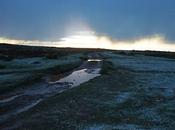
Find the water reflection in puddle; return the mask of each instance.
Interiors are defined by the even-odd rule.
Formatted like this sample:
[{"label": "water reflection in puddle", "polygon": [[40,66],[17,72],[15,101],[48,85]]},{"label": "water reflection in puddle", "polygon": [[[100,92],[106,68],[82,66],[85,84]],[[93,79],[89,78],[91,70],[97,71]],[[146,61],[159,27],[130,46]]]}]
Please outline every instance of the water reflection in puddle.
[{"label": "water reflection in puddle", "polygon": [[74,87],[79,85],[92,79],[98,76],[100,76],[100,74],[99,74],[101,69],[99,68],[95,68],[97,69],[86,69],[78,70],[73,72],[69,75],[66,77],[59,80],[55,82],[48,82],[52,84],[59,83],[69,83],[70,86],[71,84],[71,87]]},{"label": "water reflection in puddle", "polygon": [[103,60],[99,59],[88,59],[88,62],[101,62]]},{"label": "water reflection in puddle", "polygon": [[[69,75],[65,77],[60,79],[53,82],[48,82],[51,84],[65,84],[65,83],[69,85],[70,87],[74,87],[86,82],[98,76],[100,76],[101,65],[100,65],[102,60],[100,59],[88,59],[86,65],[88,65],[84,68],[79,70],[77,70],[73,72]],[[92,61],[93,63],[93,64],[91,63]]]}]

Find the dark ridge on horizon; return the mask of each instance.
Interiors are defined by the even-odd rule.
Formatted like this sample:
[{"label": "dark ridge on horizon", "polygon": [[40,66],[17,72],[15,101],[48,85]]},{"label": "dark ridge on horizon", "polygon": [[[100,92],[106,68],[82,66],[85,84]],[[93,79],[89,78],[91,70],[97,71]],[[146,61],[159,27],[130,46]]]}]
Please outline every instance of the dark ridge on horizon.
[{"label": "dark ridge on horizon", "polygon": [[0,43],[0,46],[10,46],[8,47],[12,46],[10,47],[14,46],[18,47],[16,46],[21,47],[34,47],[41,48],[45,48],[52,49],[50,48],[61,49],[68,49],[72,50],[76,49],[77,51],[77,49],[82,50],[109,50],[111,49],[107,49],[95,48],[83,48],[69,47],[58,47],[44,46],[30,45],[22,45],[16,44],[4,43]]},{"label": "dark ridge on horizon", "polygon": [[64,56],[70,54],[85,52],[93,52],[110,51],[113,53],[125,55],[131,55],[129,56],[139,55],[152,56],[159,57],[170,58],[175,59],[175,52],[157,51],[153,51],[145,50],[147,51],[129,50],[114,50],[95,48],[78,48],[64,47],[66,48],[60,47],[53,47],[37,46],[19,45],[9,44],[5,43],[1,43],[0,46],[0,59],[7,58],[11,59],[16,58],[34,57],[47,57]]},{"label": "dark ridge on horizon", "polygon": [[55,57],[59,56],[59,57],[71,54],[79,53],[84,52],[92,52],[101,51],[105,51],[105,49],[86,48],[71,48],[67,47],[63,48],[55,47],[37,46],[19,45],[13,44],[1,43],[0,46],[0,59],[8,59],[10,60],[16,58],[23,58],[40,57],[46,57],[50,58],[51,57]]}]

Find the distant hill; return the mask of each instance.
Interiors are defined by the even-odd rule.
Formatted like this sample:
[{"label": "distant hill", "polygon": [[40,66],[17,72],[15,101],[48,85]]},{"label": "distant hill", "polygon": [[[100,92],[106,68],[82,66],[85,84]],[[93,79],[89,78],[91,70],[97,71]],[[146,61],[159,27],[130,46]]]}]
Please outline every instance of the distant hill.
[{"label": "distant hill", "polygon": [[7,59],[19,58],[30,57],[49,57],[51,58],[57,56],[64,56],[70,54],[83,52],[104,51],[110,51],[114,53],[125,55],[138,55],[153,56],[160,57],[171,58],[175,59],[175,52],[171,52],[155,51],[138,51],[134,50],[130,51],[124,50],[111,50],[101,49],[83,48],[65,48],[49,47],[33,46],[19,45],[15,45],[3,43],[1,43],[0,46],[0,59],[4,58]]},{"label": "distant hill", "polygon": [[1,43],[0,46],[0,59],[3,58],[16,58],[33,57],[45,57],[64,56],[70,54],[83,52],[98,51],[104,51],[101,49],[96,49],[80,48],[63,48],[49,47],[33,46],[19,45],[15,45],[3,43]]}]

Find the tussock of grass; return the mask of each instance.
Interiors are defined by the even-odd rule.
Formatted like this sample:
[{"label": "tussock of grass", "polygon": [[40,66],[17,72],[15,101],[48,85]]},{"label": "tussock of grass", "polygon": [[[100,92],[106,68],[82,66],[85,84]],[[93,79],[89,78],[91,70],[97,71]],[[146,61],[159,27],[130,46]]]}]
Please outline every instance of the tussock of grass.
[{"label": "tussock of grass", "polygon": [[5,69],[7,67],[5,65],[1,65],[0,63],[0,69]]},{"label": "tussock of grass", "polygon": [[47,69],[47,72],[52,73],[63,73],[73,70],[73,69],[78,67],[79,65],[80,67],[81,61],[77,62],[75,62],[62,65],[57,65],[51,68]]},{"label": "tussock of grass", "polygon": [[13,91],[20,88],[23,88],[32,84],[41,80],[43,75],[40,73],[36,73],[34,74],[28,74],[28,76],[25,76],[15,80],[11,79],[8,80],[8,81],[0,83],[0,94],[5,94],[5,93]]},{"label": "tussock of grass", "polygon": [[101,72],[101,74],[109,74],[113,72],[115,68],[113,64],[111,63],[113,62],[108,61],[104,61],[103,64]]}]

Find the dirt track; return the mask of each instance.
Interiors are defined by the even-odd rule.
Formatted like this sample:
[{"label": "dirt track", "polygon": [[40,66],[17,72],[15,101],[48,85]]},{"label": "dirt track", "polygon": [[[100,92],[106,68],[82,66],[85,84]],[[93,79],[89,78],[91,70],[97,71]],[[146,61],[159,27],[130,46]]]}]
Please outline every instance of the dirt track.
[{"label": "dirt track", "polygon": [[[61,74],[65,76],[60,79],[58,77],[57,81],[53,82],[50,82],[50,79],[51,75],[49,75],[46,77],[44,78],[47,80],[35,84],[22,90],[13,92],[8,95],[3,95],[2,99],[0,101],[0,124],[3,126],[4,123],[8,122],[12,118],[23,112],[27,111],[45,99],[47,99],[49,97],[67,90],[81,83],[85,82],[99,75],[99,70],[95,70],[98,69],[101,67],[102,61],[94,61],[92,60],[98,58],[99,58],[99,55],[95,53],[91,53],[93,54],[89,54],[89,59],[93,59],[91,60],[89,62],[88,60],[83,62],[83,63],[80,67],[76,68],[72,71],[65,74]],[[78,79],[73,79],[71,83],[71,81],[64,81],[64,77],[65,78],[72,74],[74,74],[76,71],[79,76],[78,77],[74,76]],[[85,74],[80,74],[83,73],[84,73],[88,75],[89,77],[89,79],[83,79],[83,81],[81,77]],[[77,82],[81,82],[79,83],[77,84]],[[76,83],[75,85],[72,84]],[[88,78],[87,75],[86,78]],[[63,81],[60,80],[62,80],[63,78]],[[69,80],[71,79],[66,79]]]}]

